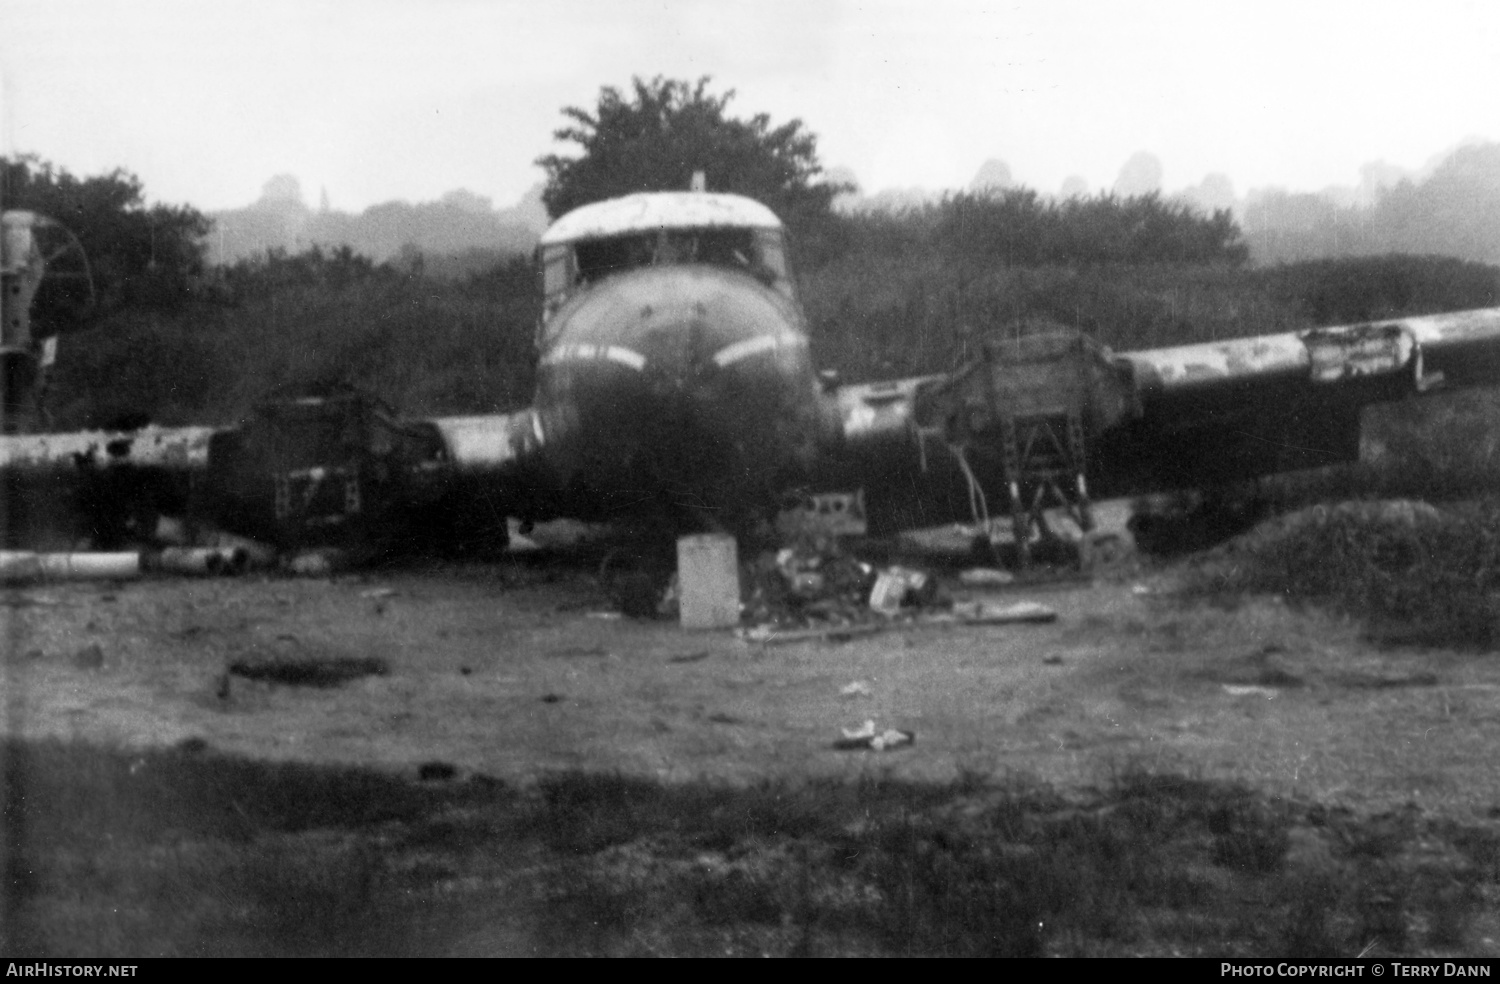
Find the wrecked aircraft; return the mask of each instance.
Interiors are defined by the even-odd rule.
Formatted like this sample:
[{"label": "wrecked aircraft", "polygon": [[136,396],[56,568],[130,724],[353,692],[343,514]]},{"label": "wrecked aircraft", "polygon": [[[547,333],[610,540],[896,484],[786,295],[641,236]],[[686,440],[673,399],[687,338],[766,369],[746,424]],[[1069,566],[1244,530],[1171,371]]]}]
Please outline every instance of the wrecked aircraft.
[{"label": "wrecked aircraft", "polygon": [[46,434],[0,437],[0,473],[6,482],[7,536],[65,526],[103,548],[152,533],[166,516],[183,520],[189,529],[218,528],[288,549],[328,543],[378,548],[504,542],[508,516],[529,523],[564,516],[594,521],[646,515],[672,528],[748,530],[769,518],[791,489],[849,529],[856,519],[873,532],[1009,515],[1022,560],[1046,508],[1067,509],[1094,548],[1109,552],[1108,534],[1093,534],[1092,499],[1198,487],[1357,459],[1363,406],[1500,380],[1500,308],[1115,354],[1078,331],[988,339],[975,360],[949,374],[841,386],[812,366],[807,323],[794,289],[782,224],[769,209],[745,197],[696,191],[637,194],[584,206],[553,223],[538,246],[545,311],[536,338],[540,358],[535,401],[513,413],[409,420],[354,390],[278,393],[236,429],[152,428],[116,433]]}]

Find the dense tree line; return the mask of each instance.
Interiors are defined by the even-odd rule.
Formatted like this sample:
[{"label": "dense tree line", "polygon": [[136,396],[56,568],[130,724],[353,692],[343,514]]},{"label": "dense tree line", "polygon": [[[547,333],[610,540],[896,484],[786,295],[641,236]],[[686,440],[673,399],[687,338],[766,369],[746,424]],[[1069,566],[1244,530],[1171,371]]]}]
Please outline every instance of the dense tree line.
[{"label": "dense tree line", "polygon": [[298,255],[275,254],[226,269],[213,300],[190,303],[170,312],[137,312],[116,317],[108,327],[62,347],[49,403],[57,428],[107,426],[115,420],[148,418],[165,424],[229,424],[243,418],[258,401],[277,388],[346,383],[378,395],[404,412],[420,415],[504,411],[526,403],[531,397],[535,359],[532,337],[541,307],[530,261],[513,260],[466,279],[435,279],[347,253],[312,249]]},{"label": "dense tree line", "polygon": [[327,287],[338,290],[396,276],[396,271],[388,265],[378,266],[367,257],[355,253],[350,246],[344,245],[328,250],[315,246],[294,255],[282,249],[272,249],[254,257],[240,260],[223,268],[223,282],[231,298],[238,300],[256,296],[262,296],[295,287]]},{"label": "dense tree line", "polygon": [[1228,209],[1206,216],[1186,204],[1165,200],[1155,193],[1125,198],[1110,194],[1061,200],[1045,198],[1031,189],[1018,188],[995,192],[970,192],[947,196],[942,202],[893,214],[865,213],[847,218],[846,247],[855,252],[893,255],[927,249],[971,268],[996,267],[1083,266],[1166,263],[1243,264],[1249,252]]}]

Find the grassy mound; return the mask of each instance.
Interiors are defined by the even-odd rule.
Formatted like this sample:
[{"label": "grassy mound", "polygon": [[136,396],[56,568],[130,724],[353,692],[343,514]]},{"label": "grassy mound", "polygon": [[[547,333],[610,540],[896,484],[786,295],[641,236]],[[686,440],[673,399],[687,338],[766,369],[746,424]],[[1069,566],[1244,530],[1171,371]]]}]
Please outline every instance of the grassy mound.
[{"label": "grassy mound", "polygon": [[1319,604],[1365,620],[1380,634],[1439,645],[1486,648],[1500,642],[1500,502],[1471,503],[1442,509],[1411,500],[1349,502],[1314,506],[1273,519],[1199,559],[1184,574],[1183,585],[1189,595],[1214,595],[1244,592],[1278,594],[1293,602]]}]

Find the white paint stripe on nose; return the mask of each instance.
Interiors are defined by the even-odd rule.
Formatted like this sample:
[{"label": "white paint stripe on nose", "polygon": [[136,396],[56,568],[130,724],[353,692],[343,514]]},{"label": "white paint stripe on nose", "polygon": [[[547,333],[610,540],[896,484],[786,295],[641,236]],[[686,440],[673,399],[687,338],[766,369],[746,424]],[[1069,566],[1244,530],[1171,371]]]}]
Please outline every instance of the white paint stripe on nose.
[{"label": "white paint stripe on nose", "polygon": [[804,346],[808,343],[805,336],[791,333],[761,335],[730,344],[712,356],[714,362],[722,368],[760,353],[799,346]]},{"label": "white paint stripe on nose", "polygon": [[569,361],[586,361],[601,360],[613,362],[637,371],[642,371],[646,364],[646,357],[642,354],[626,347],[613,345],[580,344],[574,343],[557,346],[542,359],[544,364],[553,364]]},{"label": "white paint stripe on nose", "polygon": [[642,371],[646,364],[646,357],[640,353],[628,348],[613,345],[604,347],[604,359],[624,365],[637,371]]}]

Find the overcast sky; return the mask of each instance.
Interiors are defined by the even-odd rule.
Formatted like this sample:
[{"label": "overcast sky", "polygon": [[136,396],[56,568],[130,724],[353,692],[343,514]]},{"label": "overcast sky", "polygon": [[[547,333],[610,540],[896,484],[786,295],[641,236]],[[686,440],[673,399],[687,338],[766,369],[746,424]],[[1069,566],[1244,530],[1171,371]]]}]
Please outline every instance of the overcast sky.
[{"label": "overcast sky", "polygon": [[632,76],[713,77],[718,88],[737,90],[734,111],[802,119],[818,138],[823,164],[851,168],[863,187],[964,187],[987,158],[1001,158],[1024,184],[1052,192],[1072,173],[1107,188],[1131,153],[1145,149],[1161,157],[1169,190],[1197,183],[1209,172],[1227,173],[1238,192],[1271,184],[1302,190],[1358,183],[1360,164],[1378,159],[1413,168],[1468,138],[1500,140],[1500,4],[1489,0],[1249,0],[1100,0],[997,2],[807,0],[0,0],[0,150],[32,153],[82,175],[123,167],[141,176],[150,199],[214,209],[247,205],[273,174],[295,174],[312,205],[325,188],[334,207],[353,211],[391,199],[430,200],[461,186],[508,206],[542,176],[533,159],[550,150],[563,105],[593,106],[601,85],[628,86]]}]

